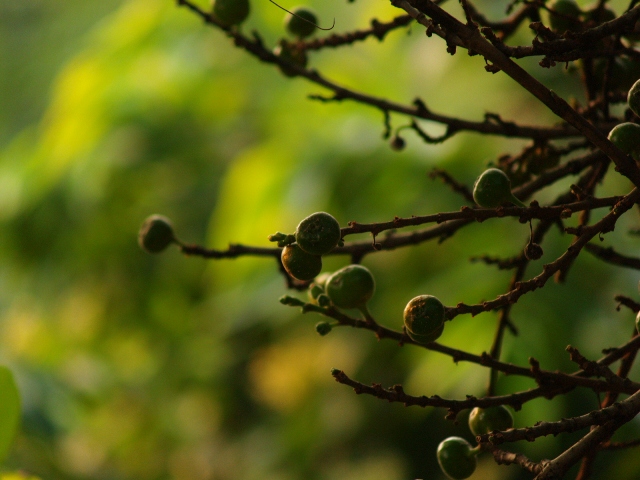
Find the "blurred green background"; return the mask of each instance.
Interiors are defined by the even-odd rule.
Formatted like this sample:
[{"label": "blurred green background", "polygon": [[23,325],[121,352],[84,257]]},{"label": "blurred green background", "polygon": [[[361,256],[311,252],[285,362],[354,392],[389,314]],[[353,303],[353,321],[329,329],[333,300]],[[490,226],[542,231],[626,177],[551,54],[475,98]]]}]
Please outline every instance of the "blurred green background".
[{"label": "blurred green background", "polygon": [[[336,384],[329,372],[334,367],[365,383],[403,384],[407,393],[459,398],[484,395],[488,371],[419,349],[378,341],[367,332],[338,329],[321,338],[313,330],[320,318],[279,304],[287,288],[273,261],[256,258],[216,261],[182,257],[175,249],[154,257],[137,247],[137,230],[145,217],[155,212],[171,217],[181,240],[224,249],[229,242],[268,246],[267,236],[278,230],[292,233],[300,219],[315,211],[329,211],[345,226],[350,219],[366,222],[459,209],[465,201],[427,174],[437,165],[469,186],[488,163],[523,146],[525,142],[463,133],[439,146],[427,146],[407,132],[408,148],[399,154],[387,147],[381,112],[349,102],[323,104],[306,99],[308,94],[328,93],[302,79],[290,79],[238,50],[221,34],[170,0],[2,0],[0,12],[0,361],[15,373],[23,400],[22,427],[4,469],[21,469],[46,479],[175,479],[364,480],[442,479],[434,457],[438,443],[451,434],[473,440],[464,420],[446,423],[443,411],[385,403]],[[310,64],[341,84],[406,104],[419,95],[433,111],[480,121],[486,111],[526,124],[552,124],[558,120],[505,76],[486,74],[482,58],[446,54],[444,43],[415,26],[392,32],[382,44],[376,40],[312,54]],[[569,343],[596,359],[601,349],[626,342],[634,325],[631,311],[615,309],[614,294],[636,297],[638,274],[601,264],[585,253],[576,263],[565,285],[552,284],[521,299],[512,312],[522,335],[506,338],[504,359],[524,366],[532,355],[547,369],[574,370],[563,349]],[[468,226],[449,240],[367,256],[363,262],[377,278],[377,292],[369,308],[382,325],[400,329],[403,306],[415,295],[429,293],[450,305],[491,299],[505,290],[510,274],[468,260],[472,255],[514,255],[527,241],[528,227],[506,218]],[[353,3],[308,0],[326,26],[336,17],[336,32],[367,28],[370,19],[389,20],[400,13],[386,2],[362,0]],[[598,405],[593,393],[578,390],[564,398],[533,401],[515,415],[516,426],[584,413]],[[489,349],[497,314],[461,316],[447,326],[441,343],[477,353]],[[283,12],[265,0],[254,0],[245,32],[257,29],[272,47],[283,34]],[[522,62],[558,94],[582,100],[577,79],[557,68],[541,70],[534,59]],[[618,479],[637,478],[640,458],[633,451],[601,454],[595,479],[614,469]],[[555,456],[578,437],[579,433],[511,447],[538,459]],[[474,479],[530,478],[517,467],[498,467],[484,455]],[[547,238],[543,260],[530,266],[529,277],[562,252],[572,239],[553,230]],[[624,232],[635,223],[627,217],[603,243],[633,255],[638,242]],[[501,377],[499,394],[535,386],[530,380]],[[626,193],[629,185],[613,177],[602,186],[601,195]],[[498,19],[509,1],[486,1],[475,3]],[[540,202],[551,201],[571,179],[536,196]],[[331,257],[324,262],[328,272],[347,264],[349,258]],[[423,124],[431,134],[443,133],[439,125]],[[447,2],[447,8],[459,16],[458,2]],[[531,41],[525,27],[515,40]],[[394,128],[409,120],[393,115]],[[620,434],[633,437],[637,423]],[[611,3],[620,14],[625,3]]]}]

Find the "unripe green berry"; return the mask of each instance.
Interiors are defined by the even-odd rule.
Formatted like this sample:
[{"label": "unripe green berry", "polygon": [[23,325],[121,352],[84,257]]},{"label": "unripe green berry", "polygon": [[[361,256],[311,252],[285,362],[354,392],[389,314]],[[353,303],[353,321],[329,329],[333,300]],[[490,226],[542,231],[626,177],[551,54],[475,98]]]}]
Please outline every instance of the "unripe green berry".
[{"label": "unripe green berry", "polygon": [[240,24],[248,17],[250,8],[249,0],[213,0],[213,16],[223,25],[227,27]]},{"label": "unripe green berry", "polygon": [[319,274],[322,268],[322,264],[321,257],[314,255],[308,253],[299,248],[297,244],[292,244],[284,247],[281,254],[281,260],[284,267],[288,274],[297,279],[304,281],[313,279]]},{"label": "unripe green berry", "polygon": [[404,310],[403,314],[405,327],[410,334],[421,336],[428,336],[439,330],[444,325],[445,317],[445,309],[443,305],[437,297],[429,295],[420,295],[409,301]]},{"label": "unripe green berry", "polygon": [[371,298],[375,290],[375,282],[371,273],[366,267],[354,264],[343,268],[332,274],[327,281],[325,285],[325,289],[327,294],[335,306],[346,309],[353,308],[363,308]]},{"label": "unripe green berry", "polygon": [[471,432],[475,435],[487,434],[493,431],[504,431],[513,427],[513,416],[507,407],[503,405],[485,408],[475,407],[470,413],[468,422]]},{"label": "unripe green berry", "polygon": [[640,312],[638,312],[635,322],[636,326],[636,329],[639,333],[640,331]]},{"label": "unripe green berry", "polygon": [[505,203],[509,202],[521,207],[527,207],[511,193],[511,183],[508,177],[503,171],[496,168],[490,168],[481,174],[476,181],[474,185],[473,197],[477,204],[483,207],[490,208],[495,208]]},{"label": "unripe green berry", "polygon": [[632,156],[636,160],[640,160],[640,125],[626,122],[618,125],[613,128],[608,135],[608,139],[613,143],[621,150],[625,153]]},{"label": "unripe green berry", "polygon": [[550,26],[553,30],[560,34],[564,33],[568,30],[576,31],[580,28],[579,18],[582,13],[577,3],[573,0],[554,0],[549,5],[550,10],[549,15]]},{"label": "unripe green berry", "polygon": [[331,332],[332,328],[332,326],[327,322],[320,322],[315,325],[316,332],[322,336],[324,336]]},{"label": "unripe green berry", "polygon": [[141,248],[149,253],[159,253],[166,249],[170,244],[176,241],[171,222],[168,218],[160,215],[153,215],[145,219],[139,231],[138,242]]},{"label": "unripe green berry", "polygon": [[461,480],[470,477],[475,471],[477,464],[477,460],[468,441],[460,437],[449,437],[440,443],[437,450],[437,460],[443,472],[450,478],[456,480]]},{"label": "unripe green berry", "polygon": [[287,14],[284,21],[286,30],[293,35],[299,38],[304,38],[313,34],[316,28],[318,21],[315,12],[310,8],[302,6],[292,8],[290,11],[296,15]]},{"label": "unripe green berry", "polygon": [[629,108],[636,114],[634,115],[640,116],[640,80],[637,80],[633,85],[629,91],[628,94],[627,100]]},{"label": "unripe green berry", "polygon": [[340,225],[334,217],[325,212],[317,212],[307,217],[300,222],[296,230],[295,235],[296,241],[300,248],[306,252],[315,255],[324,255],[336,247],[341,237],[341,232]]}]

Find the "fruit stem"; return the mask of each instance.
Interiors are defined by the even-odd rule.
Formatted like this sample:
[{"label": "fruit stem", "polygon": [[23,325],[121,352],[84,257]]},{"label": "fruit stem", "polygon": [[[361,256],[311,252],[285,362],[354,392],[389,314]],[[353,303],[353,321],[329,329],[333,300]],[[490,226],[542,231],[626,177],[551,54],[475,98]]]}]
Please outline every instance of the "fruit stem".
[{"label": "fruit stem", "polygon": [[515,204],[515,205],[520,207],[527,208],[527,205],[525,204],[512,194],[511,195],[511,200],[510,198],[511,203]]},{"label": "fruit stem", "polygon": [[365,303],[362,306],[356,307],[362,314],[364,317],[366,322],[370,325],[376,325],[376,323],[374,319],[371,315]]}]

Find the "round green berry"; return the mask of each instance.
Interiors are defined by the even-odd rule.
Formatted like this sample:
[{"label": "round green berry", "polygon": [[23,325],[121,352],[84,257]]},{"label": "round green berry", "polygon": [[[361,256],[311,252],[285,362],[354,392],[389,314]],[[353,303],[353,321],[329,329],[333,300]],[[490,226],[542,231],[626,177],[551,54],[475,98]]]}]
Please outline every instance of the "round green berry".
[{"label": "round green berry", "polygon": [[296,15],[287,14],[284,21],[285,27],[288,32],[295,36],[302,38],[308,37],[314,33],[318,21],[315,12],[310,8],[302,6],[292,8],[291,12]]},{"label": "round green berry", "polygon": [[332,328],[331,324],[327,322],[320,322],[315,325],[315,327],[316,331],[319,335],[324,336],[331,332]]},{"label": "round green berry", "polygon": [[375,282],[371,273],[366,267],[354,264],[343,268],[332,274],[327,281],[325,285],[326,292],[333,304],[338,307],[347,309],[352,308],[360,308],[364,307],[374,294],[375,288]]},{"label": "round green berry", "polygon": [[630,89],[628,93],[627,102],[629,107],[636,115],[640,117],[640,80],[637,80]]},{"label": "round green berry", "polygon": [[214,0],[213,5],[213,16],[223,25],[227,27],[240,24],[248,17],[250,8],[249,1],[247,0]]},{"label": "round green berry", "polygon": [[577,3],[573,0],[554,0],[549,5],[550,10],[549,15],[549,19],[551,27],[553,30],[560,34],[564,33],[569,30],[574,31],[580,28],[579,18],[582,13]]},{"label": "round green berry", "polygon": [[613,128],[608,135],[608,139],[613,143],[621,150],[625,153],[632,156],[636,160],[640,160],[640,125],[628,122],[617,125]]},{"label": "round green berry", "polygon": [[474,473],[477,463],[476,457],[469,442],[463,438],[457,437],[449,437],[440,443],[437,450],[437,460],[443,472],[450,478],[456,480],[460,480],[468,478]]},{"label": "round green berry", "polygon": [[170,244],[176,241],[171,222],[168,218],[160,215],[153,215],[145,219],[139,231],[138,242],[141,248],[149,253],[159,253],[166,249]]},{"label": "round green berry", "polygon": [[[285,40],[280,40],[279,44],[273,49],[273,54],[289,63],[305,68],[308,62],[308,59],[305,51],[289,43]],[[279,65],[279,67],[286,76],[293,77],[298,74],[290,67],[283,65]]]},{"label": "round green berry", "polygon": [[635,322],[637,331],[640,332],[640,312],[638,312]]},{"label": "round green berry", "polygon": [[469,427],[474,435],[486,434],[495,431],[503,431],[513,427],[513,416],[507,407],[503,405],[485,408],[475,407],[470,413],[468,421]]},{"label": "round green berry", "polygon": [[408,332],[415,335],[422,336],[428,336],[434,333],[444,325],[445,317],[445,309],[443,305],[437,297],[429,295],[421,295],[409,301],[404,310],[403,316],[404,318],[404,324]]},{"label": "round green berry", "polygon": [[331,215],[325,212],[317,212],[307,217],[300,222],[296,230],[295,235],[296,241],[300,248],[309,253],[315,255],[322,255],[327,253],[336,247],[341,238],[341,231],[340,226],[336,219]]},{"label": "round green berry", "polygon": [[481,174],[476,181],[474,185],[473,197],[477,204],[483,207],[490,208],[495,208],[505,203],[509,202],[521,207],[527,207],[511,193],[511,183],[508,177],[503,171],[496,168],[490,168]]},{"label": "round green berry", "polygon": [[297,279],[304,281],[311,280],[319,274],[322,268],[322,264],[321,257],[314,255],[308,253],[299,248],[297,244],[292,244],[284,247],[281,254],[281,260],[284,267],[288,274]]},{"label": "round green berry", "polygon": [[429,334],[422,335],[416,334],[407,329],[406,332],[409,337],[414,341],[420,344],[426,344],[434,341],[438,339],[442,335],[444,328],[444,323],[437,329]]}]

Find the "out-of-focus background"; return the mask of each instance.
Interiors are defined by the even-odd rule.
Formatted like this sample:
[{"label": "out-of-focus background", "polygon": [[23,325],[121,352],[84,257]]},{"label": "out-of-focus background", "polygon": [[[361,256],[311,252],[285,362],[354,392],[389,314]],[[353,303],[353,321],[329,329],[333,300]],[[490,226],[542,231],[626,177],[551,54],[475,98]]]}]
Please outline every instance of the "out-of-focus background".
[{"label": "out-of-focus background", "polygon": [[[332,380],[330,368],[340,368],[363,383],[403,384],[407,393],[455,398],[486,393],[487,370],[416,348],[378,341],[368,332],[339,329],[322,338],[313,329],[320,317],[281,305],[277,299],[288,291],[272,260],[250,258],[216,261],[182,257],[176,249],[154,257],[139,250],[136,233],[145,216],[157,212],[171,217],[181,240],[224,249],[229,242],[268,246],[267,236],[277,231],[292,232],[300,219],[315,211],[330,211],[342,225],[460,209],[464,200],[427,174],[438,166],[468,185],[500,154],[516,152],[525,142],[463,133],[441,145],[427,146],[407,131],[407,149],[398,153],[389,148],[380,111],[350,102],[322,104],[306,96],[329,93],[301,79],[291,79],[233,47],[229,39],[171,0],[1,0],[0,11],[0,361],[14,372],[22,395],[23,415],[19,433],[5,467],[52,479],[378,480],[441,479],[434,454],[438,443],[450,434],[472,439],[463,414],[458,425],[443,419],[444,411],[390,404],[357,394]],[[391,33],[383,43],[375,40],[311,55],[310,64],[343,85],[406,104],[419,95],[433,111],[480,121],[486,111],[527,124],[551,124],[558,121],[506,76],[485,73],[482,58],[447,54],[443,42],[416,25]],[[579,258],[564,285],[552,284],[521,299],[512,314],[521,336],[506,338],[504,359],[524,366],[531,355],[546,369],[574,370],[563,349],[569,343],[596,359],[601,349],[626,342],[634,325],[629,310],[615,311],[614,294],[637,295],[638,274],[598,263],[586,253]],[[400,329],[404,305],[416,294],[436,294],[447,306],[490,299],[505,291],[510,273],[468,261],[473,255],[515,255],[525,243],[529,227],[508,218],[471,225],[448,240],[367,256],[363,262],[375,275],[378,288],[369,308],[381,324]],[[308,0],[326,27],[336,18],[336,32],[367,28],[371,18],[387,21],[401,13],[385,1],[361,0],[353,3]],[[489,312],[476,317],[460,316],[446,327],[441,343],[477,353],[489,349],[497,316]],[[565,397],[531,402],[515,415],[516,426],[583,413],[596,406],[594,394],[577,391]],[[282,11],[266,0],[251,0],[252,12],[242,31],[259,30],[268,46],[284,36]],[[521,62],[558,93],[582,101],[578,79],[559,66],[545,71],[532,60]],[[640,456],[632,451],[601,455],[597,470],[614,469],[618,479],[637,478]],[[575,434],[512,447],[536,459],[552,457],[577,438]],[[516,467],[499,467],[483,456],[474,478],[508,479],[529,478]],[[545,244],[545,257],[530,267],[529,277],[564,250],[572,238],[553,232]],[[626,235],[631,219],[604,240],[629,255],[637,251],[638,240]],[[499,394],[535,386],[531,381],[504,376],[498,384]],[[476,1],[491,17],[499,19],[509,1]],[[600,194],[625,193],[629,184],[611,178]],[[539,202],[549,201],[570,182],[540,192]],[[328,257],[326,272],[346,265],[348,258]],[[521,44],[531,41],[525,27],[514,39]],[[426,123],[422,126],[436,136],[443,129]],[[394,128],[409,120],[393,115]],[[459,16],[457,1],[445,6]],[[634,436],[637,423],[621,433]],[[625,2],[610,3],[619,14]]]}]

